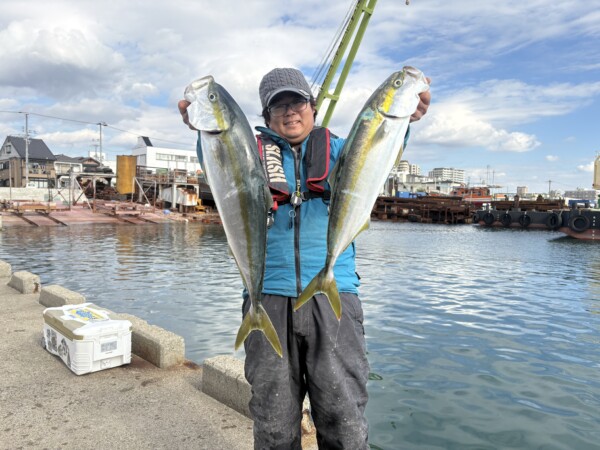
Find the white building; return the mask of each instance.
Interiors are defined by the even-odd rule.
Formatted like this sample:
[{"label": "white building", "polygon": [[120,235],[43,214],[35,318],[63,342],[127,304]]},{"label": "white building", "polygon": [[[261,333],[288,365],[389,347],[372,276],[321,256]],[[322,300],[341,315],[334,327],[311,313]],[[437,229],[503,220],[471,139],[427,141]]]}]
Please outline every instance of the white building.
[{"label": "white building", "polygon": [[581,200],[596,201],[598,197],[598,191],[594,190],[585,190],[580,188],[580,189],[569,191],[565,191],[563,195],[567,198]]},{"label": "white building", "polygon": [[132,155],[137,156],[137,166],[144,166],[153,172],[158,169],[176,170],[174,169],[184,170],[189,174],[197,174],[201,170],[197,155],[195,150],[187,150],[159,147],[154,146],[148,137],[140,136],[136,146],[132,151]]},{"label": "white building", "polygon": [[435,180],[446,181],[450,181],[456,183],[465,183],[465,171],[461,169],[449,168],[435,168],[429,172],[429,177]]},{"label": "white building", "polygon": [[517,194],[520,198],[524,198],[527,196],[528,192],[528,187],[526,186],[517,186]]},{"label": "white building", "polygon": [[421,167],[415,164],[410,164],[409,161],[405,160],[401,160],[399,163],[393,170],[394,173],[405,173],[413,175],[420,175],[421,173]]},{"label": "white building", "polygon": [[408,173],[410,173],[410,165],[408,161],[406,160],[401,160],[397,166],[396,169],[397,172]]}]

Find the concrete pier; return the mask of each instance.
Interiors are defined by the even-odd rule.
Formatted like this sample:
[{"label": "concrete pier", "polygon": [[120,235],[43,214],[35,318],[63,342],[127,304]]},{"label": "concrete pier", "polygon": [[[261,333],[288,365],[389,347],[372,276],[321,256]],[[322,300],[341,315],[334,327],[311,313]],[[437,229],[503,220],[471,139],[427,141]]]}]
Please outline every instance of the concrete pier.
[{"label": "concrete pier", "polygon": [[[133,353],[131,364],[78,376],[72,373],[58,357],[51,354],[42,347],[43,311],[45,307],[39,303],[40,292],[22,293],[8,284],[12,277],[9,264],[0,264],[0,421],[0,449],[26,448],[97,449],[249,449],[253,448],[252,423],[250,419],[202,392],[202,367],[173,355],[171,351],[180,352],[177,339],[170,349],[163,348],[163,361],[170,361],[167,368],[160,368]],[[46,301],[59,302],[60,289],[52,288],[44,296]],[[31,276],[22,274],[18,280],[29,280]],[[146,331],[145,339],[152,340],[151,331]]]}]

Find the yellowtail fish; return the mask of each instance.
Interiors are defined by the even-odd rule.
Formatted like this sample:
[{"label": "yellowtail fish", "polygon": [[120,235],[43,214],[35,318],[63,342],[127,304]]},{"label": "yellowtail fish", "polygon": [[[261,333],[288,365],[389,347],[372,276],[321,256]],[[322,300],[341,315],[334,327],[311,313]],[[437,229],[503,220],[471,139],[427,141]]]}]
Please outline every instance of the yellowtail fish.
[{"label": "yellowtail fish", "polygon": [[273,202],[268,188],[266,176],[260,160],[255,137],[245,116],[230,94],[209,75],[191,83],[185,90],[185,99],[191,103],[188,109],[191,124],[200,132],[202,154],[205,173],[225,230],[227,240],[251,302],[251,306],[240,327],[235,342],[235,350],[243,343],[252,330],[262,331],[277,353],[282,357],[282,347],[276,331],[261,302],[265,266],[268,212]]},{"label": "yellowtail fish", "polygon": [[404,142],[411,116],[415,111],[419,102],[419,94],[429,89],[425,76],[417,69],[408,66],[391,75],[376,89],[357,116],[337,162],[328,179],[332,191],[331,195],[330,212],[327,234],[327,254],[324,267],[313,279],[303,291],[294,305],[295,311],[319,292],[326,295],[338,319],[341,319],[341,302],[334,276],[333,268],[338,257],[354,240],[360,232],[368,228],[373,205],[395,162],[402,154]]}]

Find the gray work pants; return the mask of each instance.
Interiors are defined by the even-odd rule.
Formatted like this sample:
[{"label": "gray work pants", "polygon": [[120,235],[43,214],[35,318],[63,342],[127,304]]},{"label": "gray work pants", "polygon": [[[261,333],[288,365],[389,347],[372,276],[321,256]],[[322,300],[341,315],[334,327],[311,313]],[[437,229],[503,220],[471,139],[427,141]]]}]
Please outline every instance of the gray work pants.
[{"label": "gray work pants", "polygon": [[[364,413],[368,397],[366,387],[369,371],[364,334],[362,306],[357,294],[341,293],[342,307],[342,316],[339,323],[325,295],[317,295],[293,313],[294,298],[271,295],[264,296],[263,304],[279,336],[283,350],[283,358],[279,357],[261,331],[253,331],[245,341],[245,375],[252,388],[252,396],[249,406],[254,422],[254,435],[255,449],[301,450],[301,438],[302,404],[307,391],[310,399],[312,417],[317,431],[317,441],[320,449],[339,449],[360,450],[367,449],[368,426]],[[250,303],[247,299],[244,303],[244,314],[249,309]]]}]

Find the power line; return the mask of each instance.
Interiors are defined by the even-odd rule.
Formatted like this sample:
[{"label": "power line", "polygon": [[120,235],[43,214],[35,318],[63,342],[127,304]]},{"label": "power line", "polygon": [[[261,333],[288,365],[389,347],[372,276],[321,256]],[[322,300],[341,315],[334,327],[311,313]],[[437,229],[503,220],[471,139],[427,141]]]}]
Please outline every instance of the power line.
[{"label": "power line", "polygon": [[[14,111],[0,110],[0,113],[22,114],[29,115],[33,115],[41,117],[54,119],[73,122],[89,125],[98,125],[110,128],[125,133],[131,134],[135,136],[142,136],[142,133],[121,129],[112,125],[110,125],[105,122],[91,122],[67,118],[39,113],[18,111]],[[169,143],[184,146],[189,146],[189,143],[183,143],[159,138],[151,136],[145,136],[154,141]]]}]

